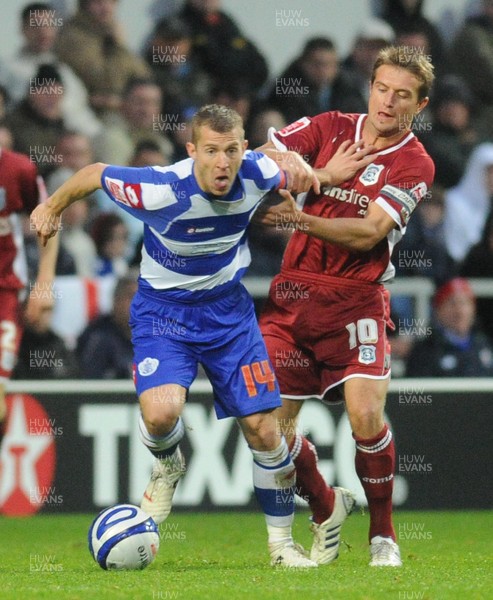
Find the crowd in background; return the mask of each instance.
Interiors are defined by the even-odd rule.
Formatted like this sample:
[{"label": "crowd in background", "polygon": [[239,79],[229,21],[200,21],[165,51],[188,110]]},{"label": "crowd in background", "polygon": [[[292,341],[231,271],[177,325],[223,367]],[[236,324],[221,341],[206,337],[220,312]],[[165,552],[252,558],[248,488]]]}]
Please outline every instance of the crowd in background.
[{"label": "crowd in background", "polygon": [[[299,118],[330,110],[366,112],[371,69],[378,51],[389,44],[405,45],[430,57],[435,67],[436,79],[428,108],[412,126],[436,164],[435,185],[420,204],[393,256],[398,277],[429,277],[439,289],[433,307],[445,361],[441,375],[465,375],[449,355],[472,349],[480,336],[480,347],[467,362],[470,375],[492,375],[493,314],[490,300],[477,301],[462,277],[493,277],[493,0],[480,0],[475,13],[465,18],[451,39],[443,39],[438,28],[423,15],[423,0],[392,0],[376,2],[373,16],[357,35],[348,56],[341,56],[329,36],[308,37],[300,54],[280,73],[269,73],[266,59],[216,0],[156,1],[154,24],[139,55],[128,49],[118,17],[118,0],[79,0],[77,13],[61,21],[49,3],[31,3],[19,9],[19,49],[0,61],[0,146],[27,154],[36,163],[50,193],[81,167],[95,161],[132,166],[167,165],[186,157],[190,118],[201,105],[212,102],[229,105],[242,115],[251,149],[264,143],[270,126],[278,129]],[[85,277],[112,276],[118,279],[113,312],[90,323],[73,352],[67,349],[62,369],[31,373],[32,377],[126,377],[131,375],[131,350],[125,314],[135,283],[132,270],[140,261],[141,224],[116,208],[101,191],[86,203],[78,202],[64,213],[57,274]],[[287,234],[251,229],[252,262],[249,276],[271,276],[278,271]],[[395,339],[396,355],[407,363],[403,373],[426,376],[431,373],[418,370],[428,349],[410,335]],[[24,354],[36,344],[55,344],[48,322],[42,331],[27,331],[23,341]],[[37,256],[36,244],[26,219],[25,234],[29,271],[35,273]],[[405,303],[395,303],[395,318],[407,320],[413,312]],[[440,308],[456,299],[455,317],[440,320]],[[31,376],[21,353],[16,377]],[[461,311],[468,311],[467,326],[457,329]]]}]

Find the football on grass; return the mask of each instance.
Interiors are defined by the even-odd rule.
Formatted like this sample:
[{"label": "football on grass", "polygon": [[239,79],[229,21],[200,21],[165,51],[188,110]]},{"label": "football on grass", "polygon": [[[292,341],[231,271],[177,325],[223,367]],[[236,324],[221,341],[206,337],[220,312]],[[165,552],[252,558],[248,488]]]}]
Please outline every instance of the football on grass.
[{"label": "football on grass", "polygon": [[103,510],[95,519],[89,529],[88,535],[89,549],[95,561],[105,570],[141,570],[148,566],[154,559],[159,548],[159,534],[158,527],[152,518],[138,507],[130,504],[121,504]]}]

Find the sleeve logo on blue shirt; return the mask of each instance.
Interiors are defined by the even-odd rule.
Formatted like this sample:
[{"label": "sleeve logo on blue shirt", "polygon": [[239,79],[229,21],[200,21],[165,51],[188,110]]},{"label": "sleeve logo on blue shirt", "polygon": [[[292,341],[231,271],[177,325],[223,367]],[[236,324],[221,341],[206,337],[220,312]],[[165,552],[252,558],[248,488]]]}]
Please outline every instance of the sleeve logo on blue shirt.
[{"label": "sleeve logo on blue shirt", "polygon": [[106,177],[106,184],[108,189],[115,200],[127,206],[134,208],[143,207],[142,200],[142,192],[140,184],[129,184],[124,185],[123,181],[118,180]]}]

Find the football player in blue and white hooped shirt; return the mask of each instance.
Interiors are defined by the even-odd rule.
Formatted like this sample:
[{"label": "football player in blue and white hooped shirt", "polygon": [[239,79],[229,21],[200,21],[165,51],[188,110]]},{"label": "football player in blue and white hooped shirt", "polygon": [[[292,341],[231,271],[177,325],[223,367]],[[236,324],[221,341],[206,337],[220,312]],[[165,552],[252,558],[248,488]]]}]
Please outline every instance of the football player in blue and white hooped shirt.
[{"label": "football player in blue and white hooped shirt", "polygon": [[186,469],[179,445],[185,431],[181,416],[188,390],[201,363],[212,384],[217,418],[236,417],[253,455],[253,476],[256,495],[266,517],[271,563],[292,567],[317,567],[316,563],[304,557],[293,543],[291,529],[294,513],[295,471],[285,440],[280,436],[273,410],[281,404],[279,391],[255,317],[252,300],[239,280],[250,263],[246,229],[263,196],[274,189],[287,198],[286,187],[303,192],[317,184],[310,169],[295,154],[282,171],[275,162],[263,154],[247,151],[241,117],[231,109],[216,104],[201,108],[192,121],[192,141],[186,145],[190,158],[168,167],[127,168],[97,164],[85,167],[64,184],[40,207],[33,212],[32,221],[43,241],[55,234],[59,224],[59,216],[69,204],[101,188],[122,208],[144,222],[144,239],[138,291],[132,303],[130,320],[135,358],[135,381],[141,409],[140,428],[142,440],[157,459],[141,507],[160,524],[170,513],[174,489]]}]

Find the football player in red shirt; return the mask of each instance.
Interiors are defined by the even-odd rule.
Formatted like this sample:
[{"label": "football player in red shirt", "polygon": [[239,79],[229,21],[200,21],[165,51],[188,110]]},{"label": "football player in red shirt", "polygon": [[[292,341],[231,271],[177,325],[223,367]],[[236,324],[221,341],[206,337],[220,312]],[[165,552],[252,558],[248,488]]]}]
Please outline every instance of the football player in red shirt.
[{"label": "football player in red shirt", "polygon": [[[295,230],[285,252],[281,272],[272,282],[268,301],[260,320],[262,330],[283,396],[283,404],[278,416],[297,468],[297,489],[308,501],[313,513],[312,530],[315,535],[310,557],[321,565],[337,559],[341,525],[354,506],[354,497],[347,489],[328,487],[317,468],[315,447],[295,431],[297,417],[304,399],[315,397],[327,401],[344,400],[356,445],[355,466],[369,504],[371,566],[398,566],[402,564],[392,522],[392,497],[395,451],[392,433],[384,422],[384,408],[390,373],[390,349],[385,329],[392,326],[389,316],[389,296],[382,284],[393,278],[394,268],[390,261],[393,248],[405,232],[407,223],[418,202],[427,194],[434,177],[434,164],[412,131],[413,119],[425,108],[433,78],[433,67],[424,55],[403,47],[389,47],[380,52],[372,72],[368,114],[323,113],[312,118],[305,117],[277,132],[269,131],[269,142],[259,149],[273,156],[287,150],[296,150],[313,167],[322,187],[321,193],[307,192],[301,212],[291,198],[265,210],[260,220],[272,227],[292,223]],[[290,355],[294,360],[277,360]]]},{"label": "football player in red shirt", "polygon": [[0,153],[0,442],[3,435],[6,419],[5,384],[9,379],[16,362],[22,333],[22,316],[24,301],[28,295],[24,318],[32,322],[49,318],[54,296],[52,287],[54,278],[58,244],[57,240],[52,241],[44,247],[39,242],[40,256],[37,279],[27,294],[27,268],[23,242],[23,234],[21,213],[30,213],[40,201],[46,198],[43,182],[34,164],[27,156],[1,148]]}]

